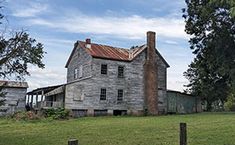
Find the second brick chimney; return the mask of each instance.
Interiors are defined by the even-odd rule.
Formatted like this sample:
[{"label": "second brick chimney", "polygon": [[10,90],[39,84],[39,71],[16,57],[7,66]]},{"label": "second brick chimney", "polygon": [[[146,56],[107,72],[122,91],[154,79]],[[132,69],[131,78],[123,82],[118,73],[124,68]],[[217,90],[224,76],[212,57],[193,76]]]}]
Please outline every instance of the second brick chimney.
[{"label": "second brick chimney", "polygon": [[155,32],[149,31],[147,33],[147,47],[146,60],[144,66],[144,83],[145,89],[144,87],[145,101],[145,108],[148,114],[151,115],[157,115],[158,113],[158,82],[157,77],[158,79],[158,73],[156,56],[155,39]]},{"label": "second brick chimney", "polygon": [[86,48],[91,48],[91,40],[92,39],[88,38],[86,40]]}]

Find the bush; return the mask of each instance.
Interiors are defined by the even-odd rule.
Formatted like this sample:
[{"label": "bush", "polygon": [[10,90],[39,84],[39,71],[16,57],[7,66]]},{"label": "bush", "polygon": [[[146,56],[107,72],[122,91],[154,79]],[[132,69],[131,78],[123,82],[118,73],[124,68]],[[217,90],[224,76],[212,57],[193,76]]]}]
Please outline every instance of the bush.
[{"label": "bush", "polygon": [[226,111],[235,111],[235,94],[230,94],[227,99],[227,100],[224,105]]},{"label": "bush", "polygon": [[58,120],[59,119],[68,119],[69,115],[69,110],[62,108],[52,108],[48,109],[45,109],[43,112],[43,113],[46,118],[50,118]]},{"label": "bush", "polygon": [[41,118],[33,112],[31,111],[26,112],[24,111],[20,111],[15,113],[12,115],[12,118],[19,121],[24,120],[22,121],[34,120],[38,120]]}]

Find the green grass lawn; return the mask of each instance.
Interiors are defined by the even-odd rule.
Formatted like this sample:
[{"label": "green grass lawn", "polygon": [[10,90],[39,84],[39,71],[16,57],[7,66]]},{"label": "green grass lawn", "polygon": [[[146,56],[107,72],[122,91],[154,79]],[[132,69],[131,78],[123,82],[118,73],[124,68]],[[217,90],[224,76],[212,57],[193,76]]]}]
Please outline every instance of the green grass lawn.
[{"label": "green grass lawn", "polygon": [[0,119],[0,145],[67,145],[68,138],[77,138],[79,141],[79,145],[179,145],[179,122],[186,122],[188,127],[188,145],[235,145],[235,113],[201,113],[203,114],[181,115],[174,115],[154,117],[88,117],[63,121],[46,121],[24,122],[20,122],[4,119]]}]

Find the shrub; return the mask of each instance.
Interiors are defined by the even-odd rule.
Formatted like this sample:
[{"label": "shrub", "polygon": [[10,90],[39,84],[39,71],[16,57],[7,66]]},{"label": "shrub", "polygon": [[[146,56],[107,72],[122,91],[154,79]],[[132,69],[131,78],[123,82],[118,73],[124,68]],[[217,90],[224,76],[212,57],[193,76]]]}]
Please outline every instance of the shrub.
[{"label": "shrub", "polygon": [[20,111],[15,113],[12,115],[12,117],[13,119],[21,121],[20,120],[26,121],[31,120],[37,120],[41,118],[33,112],[31,111],[26,112],[24,111]]},{"label": "shrub", "polygon": [[46,118],[50,117],[57,120],[58,119],[68,119],[69,115],[69,110],[62,108],[52,108],[48,109],[45,109],[43,112],[43,113]]},{"label": "shrub", "polygon": [[235,94],[230,94],[227,99],[227,100],[224,105],[225,106],[225,110],[228,111],[235,111]]}]

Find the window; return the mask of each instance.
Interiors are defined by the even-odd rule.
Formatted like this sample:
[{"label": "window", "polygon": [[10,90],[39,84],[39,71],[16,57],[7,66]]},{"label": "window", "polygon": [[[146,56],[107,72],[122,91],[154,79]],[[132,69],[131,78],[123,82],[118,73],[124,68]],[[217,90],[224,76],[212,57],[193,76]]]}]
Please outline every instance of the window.
[{"label": "window", "polygon": [[77,68],[74,69],[74,79],[81,78],[83,74],[83,66],[81,66],[83,65],[79,66],[79,69]]},{"label": "window", "polygon": [[118,66],[118,76],[119,78],[123,78],[124,76],[124,66]]},{"label": "window", "polygon": [[79,78],[81,78],[83,73],[83,66],[81,66],[83,65],[79,66]]},{"label": "window", "polygon": [[74,79],[77,79],[78,77],[78,69],[76,67],[74,70]]},{"label": "window", "polygon": [[117,100],[119,101],[123,101],[123,90],[121,89],[119,89],[118,92]]},{"label": "window", "polygon": [[102,64],[101,67],[101,74],[107,74],[107,64]]},{"label": "window", "polygon": [[105,88],[101,88],[100,96],[100,100],[106,100],[106,89]]}]

